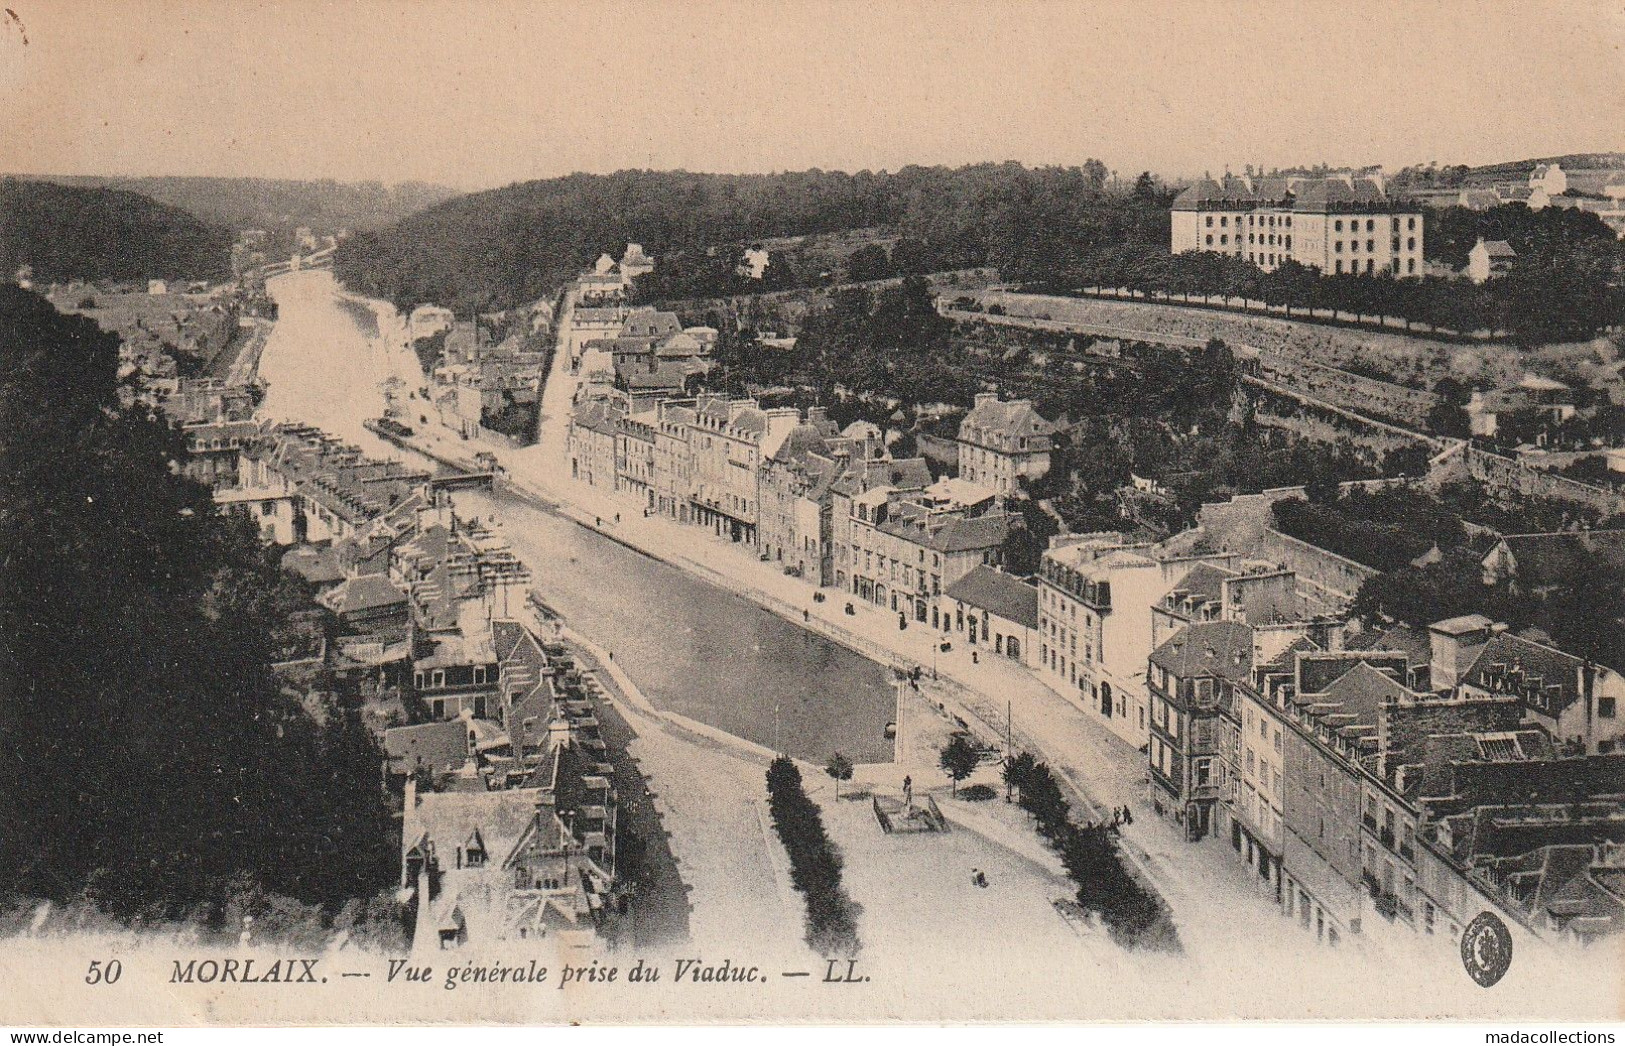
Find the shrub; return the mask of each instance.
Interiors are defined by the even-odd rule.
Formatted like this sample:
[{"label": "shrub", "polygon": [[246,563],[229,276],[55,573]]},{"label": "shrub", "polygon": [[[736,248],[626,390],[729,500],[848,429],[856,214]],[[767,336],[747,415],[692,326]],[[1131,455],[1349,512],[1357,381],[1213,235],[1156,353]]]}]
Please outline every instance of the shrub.
[{"label": "shrub", "polygon": [[976,784],[967,787],[964,791],[959,793],[959,798],[968,801],[980,802],[994,799],[997,793],[992,787],[984,784]]}]

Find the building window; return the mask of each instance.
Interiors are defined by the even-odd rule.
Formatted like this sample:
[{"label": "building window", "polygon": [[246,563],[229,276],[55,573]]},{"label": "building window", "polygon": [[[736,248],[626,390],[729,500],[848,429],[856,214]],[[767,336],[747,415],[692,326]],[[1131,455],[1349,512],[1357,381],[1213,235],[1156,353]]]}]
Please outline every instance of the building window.
[{"label": "building window", "polygon": [[1335,264],[1335,274],[1343,274],[1343,264],[1341,260],[1337,260]]},{"label": "building window", "polygon": [[1366,225],[1366,230],[1370,232],[1374,231],[1374,220],[1368,219]]},{"label": "building window", "polygon": [[1210,234],[1208,234],[1205,241],[1207,246],[1213,246],[1213,236]]},{"label": "building window", "polygon": [[1334,222],[1334,231],[1339,232],[1343,231],[1343,223],[1340,219]]},{"label": "building window", "polygon": [[1228,241],[1227,235],[1221,234],[1220,238],[1220,242],[1221,246],[1227,245]]},{"label": "building window", "polygon": [[1414,251],[1416,248],[1416,242],[1414,236],[1407,239],[1407,249]]},{"label": "building window", "polygon": [[1342,253],[1343,247],[1343,241],[1336,241],[1334,244],[1334,253]]},{"label": "building window", "polygon": [[1374,240],[1369,240],[1369,238],[1366,242],[1366,250],[1370,252],[1374,251]]},{"label": "building window", "polygon": [[1616,699],[1612,697],[1602,697],[1598,699],[1598,714],[1599,718],[1614,718],[1616,713]]},{"label": "building window", "polygon": [[1228,218],[1225,216],[1220,216],[1220,227],[1227,227],[1228,223]]},{"label": "building window", "polygon": [[1213,216],[1208,215],[1205,220],[1206,227],[1211,228],[1213,225]]},{"label": "building window", "polygon": [[1407,260],[1407,274],[1415,274],[1416,263],[1414,258],[1412,258]]}]

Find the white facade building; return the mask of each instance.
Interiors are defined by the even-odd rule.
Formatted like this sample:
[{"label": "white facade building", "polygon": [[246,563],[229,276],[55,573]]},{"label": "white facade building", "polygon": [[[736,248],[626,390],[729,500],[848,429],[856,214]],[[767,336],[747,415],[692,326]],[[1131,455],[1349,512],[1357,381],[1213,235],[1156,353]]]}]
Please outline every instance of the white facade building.
[{"label": "white facade building", "polygon": [[1171,245],[1172,252],[1207,251],[1230,255],[1270,272],[1290,259],[1329,275],[1390,273],[1399,277],[1420,276],[1424,273],[1422,208],[1390,197],[1377,179],[1348,176],[1318,179],[1296,177],[1251,179],[1228,176],[1221,182],[1205,179],[1188,187],[1173,201]]}]

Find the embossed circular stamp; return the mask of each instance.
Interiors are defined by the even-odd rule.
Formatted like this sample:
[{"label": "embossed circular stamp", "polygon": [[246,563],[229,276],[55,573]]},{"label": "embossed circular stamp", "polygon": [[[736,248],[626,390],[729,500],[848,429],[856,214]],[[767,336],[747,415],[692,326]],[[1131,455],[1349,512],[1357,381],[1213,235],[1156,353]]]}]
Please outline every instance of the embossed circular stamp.
[{"label": "embossed circular stamp", "polygon": [[1464,932],[1461,943],[1461,954],[1464,966],[1469,975],[1482,987],[1491,987],[1501,979],[1510,967],[1513,943],[1510,933],[1504,922],[1495,913],[1484,911],[1473,919]]}]

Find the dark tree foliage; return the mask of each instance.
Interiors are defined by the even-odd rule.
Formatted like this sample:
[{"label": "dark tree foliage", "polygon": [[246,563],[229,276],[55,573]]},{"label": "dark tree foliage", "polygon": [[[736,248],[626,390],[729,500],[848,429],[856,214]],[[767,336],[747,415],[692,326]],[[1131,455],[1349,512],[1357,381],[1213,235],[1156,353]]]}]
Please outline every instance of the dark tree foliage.
[{"label": "dark tree foliage", "polygon": [[1504,333],[1525,344],[1581,340],[1625,322],[1625,293],[1618,285],[1623,257],[1618,242],[1595,215],[1583,214],[1590,224],[1580,235],[1532,236],[1508,274],[1481,284],[1435,276],[1399,279],[1389,274],[1330,274],[1290,261],[1267,273],[1235,256],[1206,251],[1169,254],[1165,241],[1129,240],[1085,252],[1056,254],[1048,265],[1027,274],[1018,269],[1000,270],[1043,292],[1066,293],[1088,288],[1192,302],[1237,299],[1262,302],[1304,317],[1373,320],[1385,316],[1454,336]]},{"label": "dark tree foliage", "polygon": [[[339,276],[350,287],[406,305],[433,301],[465,311],[512,306],[543,297],[604,251],[617,255],[627,241],[638,241],[658,259],[680,254],[696,273],[693,286],[731,285],[731,270],[695,263],[708,248],[881,226],[902,236],[887,258],[883,247],[857,258],[858,276],[846,264],[849,279],[993,266],[1028,272],[1045,268],[1056,253],[1076,253],[1130,239],[1167,245],[1169,193],[1152,179],[1135,195],[1106,190],[1098,162],[1084,167],[1027,168],[1011,163],[961,167],[907,167],[894,173],[806,171],[772,175],[720,175],[636,170],[534,181],[458,198],[420,212],[385,230],[359,234],[342,244],[335,262]],[[818,281],[817,270],[793,274],[803,286]]]},{"label": "dark tree foliage", "polygon": [[1056,519],[1030,500],[1016,500],[1011,506],[1022,516],[1022,525],[1012,528],[1001,548],[1003,568],[1009,573],[1019,576],[1031,575],[1037,571],[1050,537],[1060,532]]},{"label": "dark tree foliage", "polygon": [[328,905],[373,893],[390,881],[394,863],[391,821],[378,773],[378,752],[354,710],[333,703],[317,721],[281,692],[271,666],[288,640],[283,624],[291,596],[250,521],[215,514],[208,489],[183,478],[175,465],[184,452],[180,435],[142,408],[121,409],[116,376],[118,341],[87,319],[58,315],[43,298],[14,287],[0,287],[0,525],[7,537],[0,579],[0,890],[61,900],[86,891],[112,912],[169,911],[215,899],[245,874],[273,892]]},{"label": "dark tree foliage", "polygon": [[0,181],[0,273],[8,276],[21,265],[32,266],[35,281],[100,280],[144,280],[148,278],[215,279],[228,275],[232,233],[225,228],[204,223],[192,214],[132,192],[5,179]]},{"label": "dark tree foliage", "polygon": [[1004,771],[1005,782],[1020,792],[1019,806],[1035,818],[1037,831],[1060,853],[1063,865],[1078,888],[1077,903],[1100,916],[1113,940],[1124,947],[1163,950],[1178,950],[1177,935],[1159,898],[1140,883],[1126,867],[1113,830],[1107,825],[1078,825],[1071,820],[1069,807],[1050,768],[1024,751],[1007,762]]},{"label": "dark tree foliage", "polygon": [[860,948],[856,926],[857,906],[849,899],[841,885],[842,861],[823,827],[820,810],[805,793],[799,770],[788,757],[777,757],[766,772],[769,806],[775,829],[790,859],[792,884],[804,896],[807,912],[807,944],[823,956],[855,956]]},{"label": "dark tree foliage", "polygon": [[1553,206],[1534,211],[1522,204],[1508,204],[1481,211],[1457,207],[1426,210],[1424,249],[1428,258],[1438,260],[1459,269],[1467,264],[1469,253],[1478,239],[1506,241],[1518,255],[1550,255],[1579,249],[1593,242],[1611,246],[1617,237],[1595,213]]},{"label": "dark tree foliage", "polygon": [[458,194],[445,186],[411,181],[389,184],[373,181],[342,183],[331,179],[297,180],[238,177],[177,176],[120,177],[70,176],[47,179],[58,184],[127,190],[196,215],[205,221],[231,230],[260,229],[270,233],[274,249],[292,248],[294,231],[303,225],[320,234],[337,234],[343,230],[377,229]]},{"label": "dark tree foliage", "polygon": [[1406,487],[1369,492],[1357,488],[1339,496],[1329,498],[1311,496],[1309,500],[1290,498],[1276,502],[1272,509],[1275,529],[1379,570],[1399,569],[1438,545],[1441,549],[1459,546],[1465,539],[1460,516],[1432,496]]},{"label": "dark tree foliage", "polygon": [[1573,564],[1568,577],[1545,595],[1515,592],[1505,583],[1484,585],[1480,555],[1459,547],[1446,552],[1441,561],[1419,567],[1404,564],[1363,582],[1349,610],[1365,621],[1398,620],[1420,627],[1448,618],[1476,612],[1519,629],[1534,627],[1544,632],[1555,646],[1573,655],[1625,671],[1625,647],[1618,638],[1625,633],[1625,572],[1600,561]]},{"label": "dark tree foliage", "polygon": [[959,782],[967,778],[974,772],[980,761],[980,754],[964,734],[955,733],[939,753],[939,765],[952,784],[953,791],[956,796]]}]

